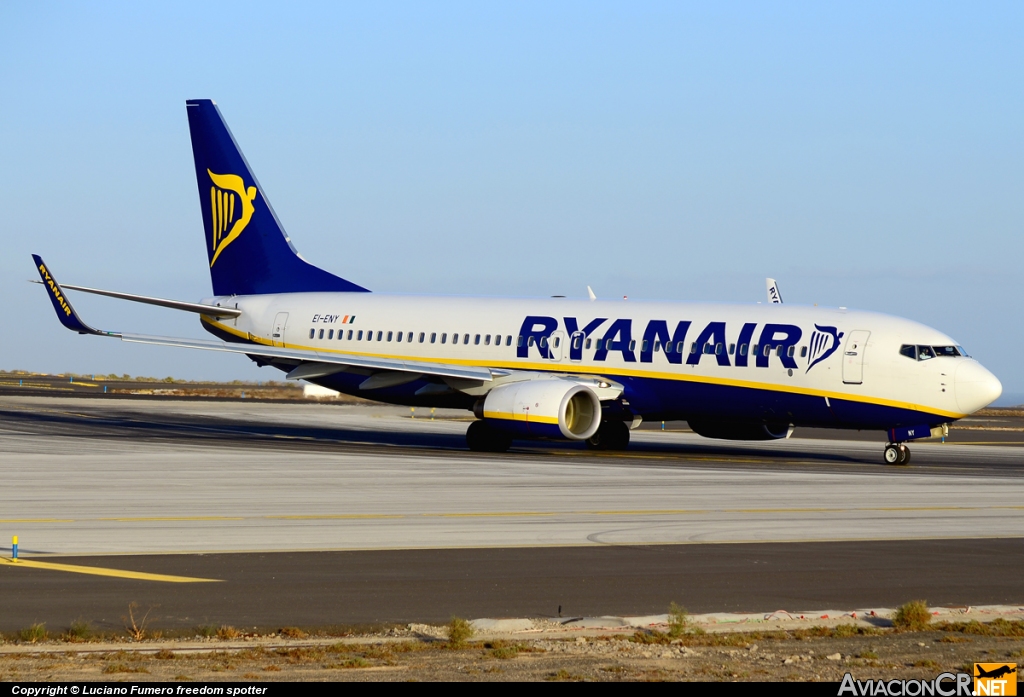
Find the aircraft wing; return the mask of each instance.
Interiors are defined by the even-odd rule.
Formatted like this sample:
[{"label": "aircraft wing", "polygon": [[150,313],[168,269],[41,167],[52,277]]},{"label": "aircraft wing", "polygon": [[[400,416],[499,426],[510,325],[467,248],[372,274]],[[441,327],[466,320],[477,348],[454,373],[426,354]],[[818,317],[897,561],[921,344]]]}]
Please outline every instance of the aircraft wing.
[{"label": "aircraft wing", "polygon": [[[439,363],[358,356],[335,353],[219,341],[143,335],[95,329],[81,320],[65,295],[63,289],[38,255],[32,255],[43,284],[48,288],[50,298],[59,319],[66,328],[79,333],[118,338],[126,342],[235,353],[275,360],[294,361],[299,365],[310,368],[303,372],[310,377],[339,371],[319,370],[320,366],[394,371],[427,375],[485,381],[492,381],[494,374],[505,375],[507,371],[493,371],[485,367],[464,366]],[[304,374],[294,371],[298,378]],[[210,308],[215,311],[222,308]]]}]

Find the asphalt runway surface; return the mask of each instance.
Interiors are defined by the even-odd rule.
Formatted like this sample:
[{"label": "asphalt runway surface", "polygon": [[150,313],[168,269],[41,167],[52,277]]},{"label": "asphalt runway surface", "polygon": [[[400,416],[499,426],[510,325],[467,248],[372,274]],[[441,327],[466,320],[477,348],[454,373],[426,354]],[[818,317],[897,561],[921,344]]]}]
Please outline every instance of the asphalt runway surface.
[{"label": "asphalt runway surface", "polygon": [[464,448],[465,414],[389,407],[246,402],[51,398],[0,395],[0,467],[5,481],[0,512],[0,542],[19,534],[21,554],[29,560],[216,580],[210,583],[179,583],[0,564],[0,630],[40,621],[63,627],[78,617],[118,625],[130,602],[153,608],[167,626],[210,622],[254,626],[440,621],[459,616],[553,616],[559,604],[572,615],[659,613],[673,600],[695,611],[847,608],[896,604],[920,596],[935,604],[1020,603],[1024,543],[1024,450],[1016,446],[1014,425],[966,431],[977,445],[926,442],[914,444],[909,468],[881,465],[881,441],[800,439],[766,443],[715,442],[674,430],[639,430],[626,453],[594,453],[573,445],[523,444],[504,456],[471,453]]}]

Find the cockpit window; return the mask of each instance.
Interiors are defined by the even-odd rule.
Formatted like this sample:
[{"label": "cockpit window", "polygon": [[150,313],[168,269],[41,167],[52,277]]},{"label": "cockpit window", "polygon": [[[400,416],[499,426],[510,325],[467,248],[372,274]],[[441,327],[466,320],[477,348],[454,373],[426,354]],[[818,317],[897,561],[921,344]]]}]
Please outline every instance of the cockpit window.
[{"label": "cockpit window", "polygon": [[909,345],[903,344],[900,349],[900,354],[909,358],[922,361],[937,357],[967,357],[968,355],[962,347],[958,346],[939,346]]}]

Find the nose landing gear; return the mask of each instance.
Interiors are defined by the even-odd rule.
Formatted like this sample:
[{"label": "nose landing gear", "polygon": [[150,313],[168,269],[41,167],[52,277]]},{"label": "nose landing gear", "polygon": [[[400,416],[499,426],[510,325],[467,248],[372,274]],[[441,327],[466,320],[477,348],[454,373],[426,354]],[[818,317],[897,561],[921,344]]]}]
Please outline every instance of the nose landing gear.
[{"label": "nose landing gear", "polygon": [[911,457],[910,449],[903,443],[889,443],[885,446],[884,453],[884,460],[886,464],[893,465],[905,465],[909,464]]}]

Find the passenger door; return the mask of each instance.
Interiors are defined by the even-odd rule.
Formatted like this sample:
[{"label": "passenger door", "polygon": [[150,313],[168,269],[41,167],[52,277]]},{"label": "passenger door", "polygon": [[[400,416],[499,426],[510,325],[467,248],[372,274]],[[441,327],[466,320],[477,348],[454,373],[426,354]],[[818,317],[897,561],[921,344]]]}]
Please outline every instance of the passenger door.
[{"label": "passenger door", "polygon": [[274,323],[272,335],[272,345],[281,347],[285,346],[285,338],[286,326],[289,313],[285,312],[281,312],[276,315]]},{"label": "passenger door", "polygon": [[863,384],[863,368],[866,345],[870,332],[866,330],[854,330],[849,333],[844,351],[843,368],[843,383],[848,384]]}]

